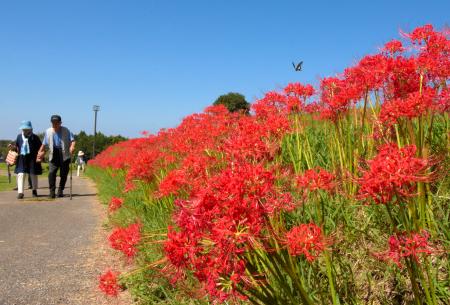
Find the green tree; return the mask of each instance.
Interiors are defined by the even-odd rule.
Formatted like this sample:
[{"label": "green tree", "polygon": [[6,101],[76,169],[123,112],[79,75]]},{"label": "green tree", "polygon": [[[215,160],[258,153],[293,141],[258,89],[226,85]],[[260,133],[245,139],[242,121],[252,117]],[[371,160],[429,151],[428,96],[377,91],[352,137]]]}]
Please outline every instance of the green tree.
[{"label": "green tree", "polygon": [[9,150],[8,148],[8,144],[10,144],[10,143],[15,141],[11,140],[0,140],[0,155],[4,161],[4,159],[5,159]]},{"label": "green tree", "polygon": [[[76,154],[80,150],[84,152],[87,159],[92,159],[92,153],[94,137],[93,135],[88,135],[85,131],[81,131],[76,135],[74,136],[76,141],[76,145],[75,149]],[[109,146],[121,141],[128,140],[124,137],[119,135],[107,136],[100,132],[98,132],[96,136],[95,143],[95,153],[96,155],[105,149]]]},{"label": "green tree", "polygon": [[230,93],[223,95],[219,96],[214,103],[214,105],[223,105],[231,112],[243,111],[246,114],[248,114],[250,110],[250,104],[245,100],[245,96],[239,93],[231,92]]}]

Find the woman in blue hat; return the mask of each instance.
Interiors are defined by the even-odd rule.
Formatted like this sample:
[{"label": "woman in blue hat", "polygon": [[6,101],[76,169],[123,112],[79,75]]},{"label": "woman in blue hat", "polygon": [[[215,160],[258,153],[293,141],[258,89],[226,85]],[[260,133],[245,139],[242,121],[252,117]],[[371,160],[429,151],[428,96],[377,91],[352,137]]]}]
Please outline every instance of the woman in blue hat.
[{"label": "woman in blue hat", "polygon": [[37,162],[37,155],[42,143],[38,136],[33,133],[32,125],[30,121],[22,121],[19,129],[23,130],[17,137],[16,141],[13,145],[19,154],[15,170],[17,175],[18,195],[17,199],[23,199],[24,195],[24,183],[26,174],[30,175],[32,183],[32,193],[33,197],[37,197],[38,180],[37,175],[42,175],[42,167],[40,162]]}]

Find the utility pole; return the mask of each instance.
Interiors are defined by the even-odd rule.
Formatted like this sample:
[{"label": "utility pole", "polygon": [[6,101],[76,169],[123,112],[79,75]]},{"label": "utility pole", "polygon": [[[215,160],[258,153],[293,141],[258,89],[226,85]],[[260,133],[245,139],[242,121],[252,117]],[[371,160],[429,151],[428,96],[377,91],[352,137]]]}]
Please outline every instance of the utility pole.
[{"label": "utility pole", "polygon": [[96,157],[95,156],[95,144],[96,140],[97,126],[97,113],[100,109],[100,106],[96,105],[93,106],[94,116],[94,132],[93,147],[92,158]]}]

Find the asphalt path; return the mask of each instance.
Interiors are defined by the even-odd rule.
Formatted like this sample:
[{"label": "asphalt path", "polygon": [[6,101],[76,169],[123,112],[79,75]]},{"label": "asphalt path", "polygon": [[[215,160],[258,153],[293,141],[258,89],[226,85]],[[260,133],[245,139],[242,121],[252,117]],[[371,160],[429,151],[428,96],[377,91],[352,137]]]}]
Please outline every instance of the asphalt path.
[{"label": "asphalt path", "polygon": [[85,178],[73,177],[73,199],[69,198],[69,187],[70,180],[68,179],[64,198],[48,199],[48,191],[46,177],[39,178],[38,199],[31,198],[31,190],[25,190],[25,199],[17,200],[17,191],[10,191],[0,192],[0,305],[50,305],[95,304],[85,299],[91,297],[97,271],[93,267],[90,259],[95,250],[95,233],[101,225],[96,198],[96,190],[92,182]]}]

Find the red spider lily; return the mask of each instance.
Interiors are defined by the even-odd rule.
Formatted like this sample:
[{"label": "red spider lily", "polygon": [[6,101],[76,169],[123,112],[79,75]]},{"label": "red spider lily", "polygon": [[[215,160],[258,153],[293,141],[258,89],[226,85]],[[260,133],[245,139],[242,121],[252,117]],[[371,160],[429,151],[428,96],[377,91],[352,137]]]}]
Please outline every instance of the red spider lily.
[{"label": "red spider lily", "polygon": [[110,213],[114,212],[115,211],[121,207],[124,201],[124,198],[112,197],[110,201],[108,209]]},{"label": "red spider lily", "polygon": [[[275,110],[263,116],[250,117],[241,115],[237,116],[228,113],[226,118],[222,118],[206,116],[201,119],[199,115],[195,121],[185,120],[181,126],[172,131],[171,140],[172,149],[176,148],[178,157],[178,168],[168,174],[160,184],[159,195],[178,194],[189,194],[197,189],[202,188],[210,176],[222,168],[221,163],[234,162],[259,162],[273,158],[276,153],[283,135],[289,130],[289,122],[286,116],[280,115]],[[187,121],[197,125],[184,126]],[[252,129],[252,133],[247,132]]]},{"label": "red spider lily", "polygon": [[394,39],[384,45],[383,51],[384,51],[391,55],[395,55],[397,53],[401,53],[405,50],[404,49],[402,42]]},{"label": "red spider lily", "polygon": [[419,254],[428,255],[433,254],[433,250],[428,243],[429,238],[430,236],[428,232],[422,229],[421,233],[409,232],[403,232],[390,236],[388,242],[389,246],[389,250],[383,253],[379,253],[374,256],[384,260],[390,260],[394,262],[397,266],[401,268],[402,266],[401,262],[403,258],[409,257],[413,259],[417,262],[419,262]]},{"label": "red spider lily", "polygon": [[[380,80],[378,80],[376,73],[367,73],[366,69],[361,63],[361,67],[357,67],[346,69],[343,77],[333,77],[323,78],[320,85],[321,97],[320,95],[321,118],[329,119],[334,121],[338,119],[340,115],[346,113],[351,105],[355,103],[365,95],[370,86],[379,86]],[[366,84],[365,81],[369,79],[374,84]]]},{"label": "red spider lily", "polygon": [[300,83],[289,83],[284,89],[285,94],[287,95],[286,99],[286,103],[289,111],[301,111],[304,107],[308,98],[315,94],[315,91],[312,85],[306,84],[308,85],[303,85]]},{"label": "red spider lily", "polygon": [[252,106],[252,108],[255,112],[255,118],[256,122],[262,126],[264,126],[268,134],[275,136],[276,138],[280,138],[290,130],[290,125],[289,120],[287,115],[290,109],[288,107],[288,96],[282,93],[274,92],[268,92],[263,98],[256,101]]},{"label": "red spider lily", "polygon": [[[225,158],[233,162],[257,162],[257,163],[274,159],[276,151],[273,151],[271,143],[278,147],[281,140],[281,134],[277,134],[271,132],[270,125],[266,125],[252,118],[243,118],[236,123],[232,134],[224,141],[219,150],[224,153]],[[251,133],[247,132],[252,129]]]},{"label": "red spider lily", "polygon": [[155,164],[162,155],[160,151],[156,149],[148,149],[139,151],[135,157],[139,161],[129,166],[127,173],[126,180],[131,181],[137,179],[146,182],[151,182],[153,178],[153,174],[155,171]]},{"label": "red spider lily", "polygon": [[344,90],[339,94],[344,98],[352,101],[356,101],[364,97],[367,91],[381,88],[383,86],[388,74],[388,64],[389,60],[382,54],[377,54],[375,55],[369,55],[362,58],[356,66],[348,68],[344,70],[344,78],[343,80],[345,85],[342,89]]},{"label": "red spider lily", "polygon": [[450,111],[450,89],[446,88],[443,88],[438,98],[438,100],[436,106],[437,111],[442,113]]},{"label": "red spider lily", "polygon": [[400,148],[395,144],[386,144],[381,146],[377,155],[374,159],[367,161],[369,168],[366,170],[362,169],[362,176],[358,181],[360,185],[359,194],[360,199],[372,198],[378,204],[386,204],[391,202],[396,195],[398,200],[401,197],[410,197],[416,194],[415,183],[421,181],[429,181],[430,177],[425,174],[426,169],[430,166],[428,159],[415,158],[416,150],[416,146],[412,145]]},{"label": "red spider lily", "polygon": [[285,94],[276,92],[275,91],[271,91],[266,93],[264,97],[256,102],[253,106],[257,114],[261,115],[266,112],[285,112],[287,109],[287,97]]},{"label": "red spider lily", "polygon": [[399,98],[387,101],[382,106],[380,114],[380,118],[381,122],[386,123],[390,125],[397,123],[400,118],[406,118],[411,119],[425,114],[429,111],[431,111],[438,108],[438,101],[437,97],[436,90],[429,88],[425,88],[422,93],[417,92],[409,93],[405,99]]},{"label": "red spider lily", "polygon": [[310,103],[306,105],[305,104],[304,111],[307,113],[313,114],[319,112],[321,108],[321,106],[316,102],[318,101],[313,101],[315,102]]},{"label": "red spider lily", "polygon": [[174,266],[191,270],[200,282],[204,283],[209,294],[220,298],[224,296],[218,286],[222,278],[227,278],[231,273],[235,281],[245,274],[245,262],[242,258],[243,253],[249,249],[255,240],[263,238],[262,231],[267,225],[266,221],[268,216],[283,210],[291,210],[295,205],[290,194],[281,192],[275,185],[275,178],[272,172],[264,169],[261,165],[256,165],[237,162],[210,178],[204,186],[198,190],[187,200],[179,200],[175,202],[178,208],[174,219],[180,231],[169,231],[168,240],[165,244],[166,255]]},{"label": "red spider lily", "polygon": [[336,113],[346,111],[348,107],[351,100],[352,96],[347,96],[347,93],[345,89],[347,84],[345,81],[337,77],[329,77],[321,80],[321,101],[322,105],[326,105],[329,109]]},{"label": "red spider lily", "polygon": [[183,186],[188,186],[190,181],[186,178],[184,170],[172,170],[161,182],[159,186],[159,191],[158,196],[167,196],[171,194],[177,194],[181,190]]},{"label": "red spider lily", "polygon": [[289,231],[287,232],[285,237],[286,241],[287,248],[290,254],[294,256],[304,255],[306,259],[310,262],[315,261],[325,249],[325,243],[321,228],[313,223],[303,224],[294,227]]},{"label": "red spider lily", "polygon": [[304,85],[300,83],[290,83],[284,88],[284,92],[289,95],[289,94],[293,94],[297,96],[301,97],[305,99],[315,94],[315,92],[314,88],[310,84]]},{"label": "red spider lily", "polygon": [[300,188],[304,188],[310,190],[308,191],[313,191],[321,189],[327,191],[332,191],[335,186],[335,175],[332,174],[320,167],[316,167],[315,169],[306,170],[302,176],[297,176],[297,184]]},{"label": "red spider lily", "polygon": [[118,280],[119,273],[109,270],[102,274],[99,278],[99,289],[105,293],[107,295],[113,296],[117,296],[120,290],[121,290],[121,286],[119,285]]},{"label": "red spider lily", "polygon": [[384,88],[386,99],[403,98],[409,94],[419,91],[420,85],[420,75],[418,71],[417,63],[417,59],[415,57],[407,58],[400,56],[393,59],[392,58],[388,60],[387,65],[386,83]]},{"label": "red spider lily", "polygon": [[429,79],[433,80],[444,81],[450,76],[450,60],[449,56],[450,48],[450,42],[448,38],[448,33],[435,31],[432,25],[427,24],[412,31],[407,37],[409,37],[412,43],[420,46],[425,45],[420,50],[418,57],[418,65],[422,71],[426,73]]},{"label": "red spider lily", "polygon": [[120,251],[124,253],[127,257],[131,258],[135,255],[137,251],[136,246],[139,242],[141,238],[140,228],[141,230],[141,224],[137,223],[132,224],[125,228],[117,228],[113,231],[109,237],[110,244],[112,248]]},{"label": "red spider lily", "polygon": [[115,169],[122,169],[133,163],[135,157],[137,152],[142,150],[146,148],[146,144],[150,138],[141,138],[137,139],[132,139],[118,143],[109,147],[101,153],[97,155],[95,159],[90,161],[90,164],[105,168],[109,167]]},{"label": "red spider lily", "polygon": [[412,31],[409,35],[409,39],[410,38],[412,42],[422,43],[422,41],[424,41],[428,40],[430,36],[431,36],[435,33],[434,30],[433,26],[431,24],[427,24],[421,27],[418,27]]}]

